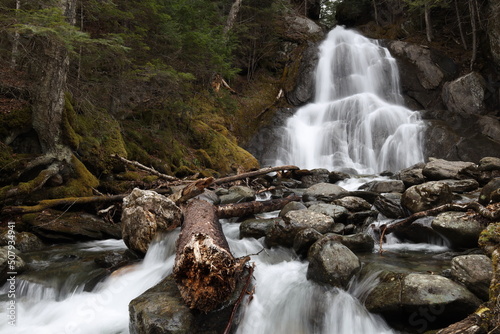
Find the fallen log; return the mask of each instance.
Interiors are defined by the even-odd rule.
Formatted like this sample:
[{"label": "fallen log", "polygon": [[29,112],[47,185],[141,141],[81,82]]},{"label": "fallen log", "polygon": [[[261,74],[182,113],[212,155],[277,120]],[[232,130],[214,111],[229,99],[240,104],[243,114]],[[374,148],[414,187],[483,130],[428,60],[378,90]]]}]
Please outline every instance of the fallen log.
[{"label": "fallen log", "polygon": [[230,251],[229,246],[217,217],[215,207],[206,201],[194,199],[186,207],[184,211],[184,221],[182,225],[182,229],[176,244],[176,255],[173,274],[181,295],[190,309],[197,309],[206,313],[214,310],[223,305],[235,290],[237,282],[241,277],[245,263],[250,259],[247,257],[239,259],[234,258]]},{"label": "fallen log", "polygon": [[213,182],[218,185],[225,183],[230,182],[231,182],[251,177],[262,175],[273,172],[287,170],[296,170],[300,169],[296,166],[290,165],[287,165],[283,166],[279,166],[260,169],[256,171],[248,172],[235,175],[217,179]]},{"label": "fallen log", "polygon": [[295,201],[300,201],[300,196],[293,195],[283,198],[270,200],[266,201],[256,201],[239,203],[235,203],[220,205],[216,207],[217,216],[220,218],[243,217],[264,212],[269,212],[281,209],[290,202]]}]

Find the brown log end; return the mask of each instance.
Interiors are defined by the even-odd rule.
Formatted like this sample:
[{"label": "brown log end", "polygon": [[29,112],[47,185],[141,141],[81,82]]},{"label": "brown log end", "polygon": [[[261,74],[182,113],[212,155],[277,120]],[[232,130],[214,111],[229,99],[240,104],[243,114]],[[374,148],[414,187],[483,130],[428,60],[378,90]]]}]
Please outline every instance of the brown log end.
[{"label": "brown log end", "polygon": [[214,310],[220,307],[231,295],[235,289],[238,276],[241,271],[240,263],[225,249],[216,244],[213,239],[205,234],[198,233],[193,235],[187,244],[183,247],[182,252],[177,254],[176,262],[174,268],[174,278],[176,281],[180,292],[187,305],[192,309],[197,309],[206,313]]}]

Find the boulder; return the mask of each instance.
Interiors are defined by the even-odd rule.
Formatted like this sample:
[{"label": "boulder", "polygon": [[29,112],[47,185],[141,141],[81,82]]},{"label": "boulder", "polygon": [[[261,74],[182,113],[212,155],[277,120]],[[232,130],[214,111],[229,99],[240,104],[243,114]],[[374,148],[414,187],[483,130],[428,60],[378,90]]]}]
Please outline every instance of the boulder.
[{"label": "boulder", "polygon": [[[231,305],[235,300],[236,295],[231,297],[228,304],[213,312],[206,314],[191,311],[182,298],[175,282],[172,276],[168,276],[159,283],[131,301],[129,304],[129,330],[131,334],[177,334],[194,333],[205,334],[222,333],[231,319],[231,313],[233,309]],[[241,287],[235,290],[238,295],[241,291]]]},{"label": "boulder", "polygon": [[471,162],[455,161],[449,161],[441,159],[433,159],[424,166],[422,172],[425,177],[430,180],[457,179],[457,180],[464,179],[470,179],[473,175],[477,174],[477,165]]},{"label": "boulder", "polygon": [[408,216],[408,212],[401,204],[402,194],[396,193],[385,193],[378,196],[374,203],[375,208],[383,215],[388,218],[402,218]]},{"label": "boulder", "polygon": [[489,204],[491,202],[496,202],[500,200],[499,192],[500,190],[500,177],[492,180],[487,183],[481,190],[478,201],[480,204],[485,205]]},{"label": "boulder", "polygon": [[370,191],[378,193],[390,193],[394,192],[399,193],[403,193],[406,188],[404,182],[401,180],[387,180],[379,181],[381,180],[377,180],[366,183],[359,187],[359,189]]},{"label": "boulder", "polygon": [[280,218],[258,219],[251,218],[253,219],[247,219],[241,223],[239,228],[240,232],[240,238],[255,238],[257,239],[265,236],[267,232],[274,224],[278,223],[283,220]]},{"label": "boulder", "polygon": [[310,187],[318,183],[328,183],[329,181],[329,171],[326,169],[312,169],[308,175],[305,175],[300,178],[301,183],[301,187],[306,188]]},{"label": "boulder", "polygon": [[443,85],[442,96],[443,101],[450,111],[462,114],[471,114],[476,115],[486,113],[484,102],[486,87],[486,83],[483,77],[478,72],[472,72],[451,82],[448,82]]},{"label": "boulder", "polygon": [[339,181],[340,181],[351,178],[350,177],[350,175],[344,172],[338,171],[333,171],[329,173],[329,177],[328,181],[331,183],[335,183]]},{"label": "boulder", "polygon": [[307,273],[307,278],[316,282],[326,284],[345,289],[353,275],[359,270],[361,263],[355,254],[345,246],[330,236],[325,236],[314,243],[309,250],[308,259],[309,263]]},{"label": "boulder", "polygon": [[346,219],[349,213],[347,209],[345,207],[337,205],[324,203],[317,203],[319,204],[314,204],[308,207],[308,210],[319,213],[329,216],[333,218],[335,222],[345,222]]},{"label": "boulder", "polygon": [[98,216],[86,213],[76,212],[64,212],[48,209],[50,210],[44,210],[42,214],[32,215],[27,215],[23,216],[23,222],[29,225],[32,232],[44,240],[55,242],[72,242],[86,240],[99,240],[112,238],[121,239],[121,228],[120,224],[116,224],[109,222]]},{"label": "boulder", "polygon": [[407,187],[415,185],[424,183],[427,181],[422,172],[422,170],[425,165],[424,163],[420,163],[413,166],[400,170],[395,176],[395,178],[401,180],[405,185]]},{"label": "boulder", "polygon": [[[36,251],[42,249],[46,246],[41,239],[34,234],[29,232],[15,232],[15,248],[22,252],[27,252]],[[10,239],[8,230],[0,235],[0,246],[5,246],[9,244]]]},{"label": "boulder", "polygon": [[293,248],[295,252],[299,255],[307,257],[308,252],[310,247],[318,240],[324,236],[313,228],[306,228],[301,230],[295,235],[293,243]]},{"label": "boulder", "polygon": [[7,279],[12,276],[7,273],[11,272],[15,272],[19,274],[25,271],[27,267],[25,261],[18,255],[19,251],[11,246],[0,247],[0,276],[1,282],[5,283]]},{"label": "boulder", "polygon": [[251,201],[255,200],[256,196],[255,191],[248,187],[244,186],[234,186],[229,188],[229,192],[226,194],[220,196],[220,204],[225,204],[245,202]]},{"label": "boulder", "polygon": [[303,196],[303,200],[307,202],[308,201],[320,200],[330,202],[334,200],[343,194],[347,193],[347,190],[337,185],[328,183],[318,183],[306,189]]},{"label": "boulder", "polygon": [[443,276],[413,273],[399,273],[384,271],[378,275],[379,282],[366,298],[365,305],[369,311],[382,314],[390,323],[394,322],[420,332],[434,328],[441,328],[464,318],[476,309],[480,304],[480,300],[463,286]]},{"label": "boulder", "polygon": [[447,245],[448,241],[432,228],[433,217],[426,217],[415,220],[412,224],[405,227],[394,232],[395,236],[402,240],[408,241],[416,243],[424,243],[442,245]]},{"label": "boulder", "polygon": [[283,218],[283,220],[275,222],[269,230],[267,230],[265,241],[267,246],[271,247],[280,245],[292,248],[295,236],[300,230],[307,228],[312,228],[321,233],[331,232],[335,225],[333,218],[325,215],[307,210],[289,211]]},{"label": "boulder", "polygon": [[308,208],[301,202],[300,202],[293,201],[288,203],[280,210],[279,217],[284,217],[288,212],[298,210],[304,210]]},{"label": "boulder", "polygon": [[402,205],[413,213],[423,211],[445,204],[452,202],[453,195],[448,185],[438,181],[425,182],[426,183],[410,187],[402,194]]},{"label": "boulder", "polygon": [[500,170],[500,158],[496,157],[483,157],[479,162],[479,170],[484,171],[489,171]]},{"label": "boulder", "polygon": [[450,211],[441,213],[434,218],[431,225],[433,229],[449,241],[453,248],[474,248],[478,247],[478,239],[480,234],[485,227],[482,223],[473,216],[463,212]]},{"label": "boulder", "polygon": [[351,251],[356,253],[361,252],[372,252],[374,248],[374,240],[372,236],[368,234],[363,232],[364,233],[358,233],[350,235],[331,234],[330,233],[326,235],[339,242],[351,250]]},{"label": "boulder", "polygon": [[470,255],[466,255],[454,257],[451,263],[451,278],[457,282],[462,284],[477,296],[485,301],[489,299],[489,289],[493,273],[492,270],[492,261],[488,256],[479,254],[474,254]]},{"label": "boulder", "polygon": [[341,206],[347,209],[348,211],[353,212],[358,212],[363,211],[370,210],[371,206],[372,206],[370,203],[363,199],[359,197],[351,196],[347,196],[341,198],[334,201],[335,205]]},{"label": "boulder", "polygon": [[181,224],[182,217],[182,213],[180,208],[176,206],[174,202],[168,198],[153,191],[143,190],[136,188],[123,200],[122,223],[122,234],[124,242],[130,250],[145,254],[147,251],[151,242],[156,234],[173,230]]},{"label": "boulder", "polygon": [[479,188],[479,182],[474,179],[467,179],[459,180],[448,179],[444,180],[440,180],[440,182],[447,184],[452,192],[459,193],[471,192]]}]

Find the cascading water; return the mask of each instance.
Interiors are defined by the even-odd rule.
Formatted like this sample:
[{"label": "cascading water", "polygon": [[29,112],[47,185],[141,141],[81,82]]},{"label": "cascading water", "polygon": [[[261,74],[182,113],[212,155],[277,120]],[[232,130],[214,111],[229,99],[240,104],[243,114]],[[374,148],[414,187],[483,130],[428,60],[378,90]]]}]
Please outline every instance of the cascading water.
[{"label": "cascading water", "polygon": [[396,62],[387,49],[382,47],[375,41],[370,40],[352,31],[336,26],[320,46],[320,55],[317,67],[315,84],[316,92],[314,102],[302,107],[287,121],[275,161],[270,162],[274,165],[292,164],[306,169],[323,168],[331,170],[354,169],[361,173],[374,173],[386,170],[396,171],[423,160],[420,137],[423,126],[418,113],[401,106],[402,99],[399,89],[399,76]]}]

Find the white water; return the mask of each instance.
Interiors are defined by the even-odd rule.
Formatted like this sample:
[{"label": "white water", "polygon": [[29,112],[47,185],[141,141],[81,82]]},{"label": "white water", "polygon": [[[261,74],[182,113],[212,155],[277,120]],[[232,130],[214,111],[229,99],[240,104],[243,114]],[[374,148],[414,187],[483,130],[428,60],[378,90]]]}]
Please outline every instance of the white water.
[{"label": "white water", "polygon": [[314,102],[302,107],[287,122],[278,151],[278,155],[272,165],[292,164],[309,169],[317,168],[336,169],[354,169],[363,174],[380,172],[386,170],[396,171],[422,161],[421,136],[423,125],[418,113],[401,106],[402,99],[399,90],[399,76],[396,62],[387,49],[380,46],[376,41],[370,40],[354,32],[338,26],[329,33],[327,39],[320,45],[320,56],[317,68],[315,85],[316,93]]},{"label": "white water", "polygon": [[[178,233],[170,233],[166,238],[153,244],[142,262],[139,264],[120,269],[121,273],[115,273],[103,282],[97,285],[92,292],[84,292],[82,287],[78,287],[70,294],[63,297],[57,296],[58,292],[39,283],[34,283],[18,280],[16,284],[16,326],[12,326],[7,323],[8,316],[6,303],[1,303],[0,314],[0,334],[79,334],[103,334],[128,333],[128,324],[129,320],[128,307],[129,302],[157,283],[172,272],[175,251],[174,246]],[[99,251],[105,249],[124,249],[123,241],[114,242],[93,242],[83,244],[83,248],[89,251]]]},{"label": "white water", "polygon": [[[298,260],[292,251],[284,248],[278,248],[265,251],[251,257],[256,266],[254,274],[256,285],[255,293],[251,302],[247,304],[241,324],[237,329],[238,334],[277,334],[281,333],[338,334],[371,334],[393,333],[381,318],[367,312],[362,303],[363,296],[377,281],[372,279],[359,283],[353,283],[348,292],[338,289],[322,287],[306,279],[307,263]],[[16,301],[17,311],[17,323],[15,327],[7,325],[7,303],[2,301],[0,312],[0,334],[60,334],[64,333],[103,334],[128,333],[129,316],[128,311],[129,302],[172,272],[174,257],[174,246],[178,233],[171,233],[164,239],[152,245],[142,263],[122,269],[101,283],[91,292],[85,292],[78,287],[72,293],[62,297],[50,287],[35,283],[18,281],[18,288]],[[261,241],[251,238],[239,240],[239,224],[231,223],[223,223],[223,227],[234,256],[240,256],[257,253],[264,248]],[[102,250],[102,242],[86,243],[86,248],[90,251]],[[123,248],[122,244],[116,244],[117,249]]]}]

